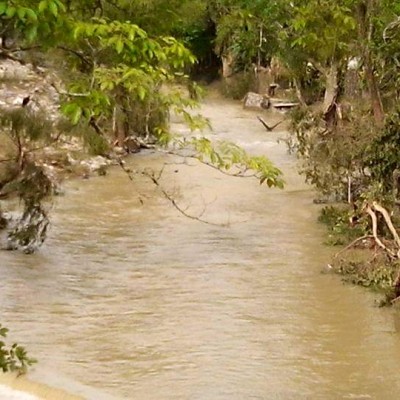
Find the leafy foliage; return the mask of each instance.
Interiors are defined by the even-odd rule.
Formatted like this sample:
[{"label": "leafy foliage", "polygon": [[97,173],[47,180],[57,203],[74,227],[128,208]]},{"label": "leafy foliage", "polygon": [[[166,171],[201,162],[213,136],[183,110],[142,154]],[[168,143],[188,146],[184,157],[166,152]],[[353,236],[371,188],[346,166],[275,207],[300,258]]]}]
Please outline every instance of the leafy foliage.
[{"label": "leafy foliage", "polygon": [[396,111],[388,117],[384,128],[376,138],[371,142],[365,155],[365,159],[366,165],[369,169],[374,180],[380,183],[385,188],[386,192],[393,189],[394,175],[395,171],[399,170],[400,166],[400,157],[398,154],[398,149],[400,142],[400,133],[399,129],[400,123],[400,115],[399,111]]},{"label": "leafy foliage", "polygon": [[0,20],[4,28],[2,34],[3,38],[17,39],[21,33],[28,42],[32,42],[35,40],[48,38],[52,31],[60,25],[60,14],[66,11],[65,6],[61,0],[43,0],[39,1],[33,0],[17,0],[13,1],[0,1]]},{"label": "leafy foliage", "polygon": [[357,221],[357,224],[352,225],[348,222],[355,217],[359,217],[354,215],[354,210],[344,204],[340,206],[327,206],[322,209],[318,218],[318,221],[326,225],[328,232],[328,238],[327,243],[335,246],[349,243],[368,232],[369,228],[368,222],[366,218],[362,218]]},{"label": "leafy foliage", "polygon": [[231,175],[238,176],[245,176],[249,172],[259,180],[260,184],[265,184],[269,187],[277,187],[282,189],[284,186],[284,181],[282,178],[282,172],[272,164],[270,160],[263,156],[250,156],[240,147],[230,142],[222,141],[215,143],[206,138],[193,138],[191,139],[178,142],[181,148],[192,148],[196,151],[194,157],[207,164],[210,164],[223,171],[230,171],[235,168],[237,170]]},{"label": "leafy foliage", "polygon": [[0,369],[4,372],[12,372],[25,373],[28,367],[37,362],[35,359],[28,357],[27,353],[24,347],[21,346],[16,343],[9,347],[6,344],[4,340],[7,336],[9,330],[0,324]]},{"label": "leafy foliage", "polygon": [[215,0],[210,2],[209,8],[211,17],[215,22],[217,26],[217,30],[215,42],[216,46],[216,51],[220,54],[224,54],[228,53],[234,56],[235,70],[245,70],[250,67],[254,63],[264,65],[268,65],[271,57],[277,53],[278,45],[278,33],[281,28],[282,17],[284,14],[284,8],[279,2],[273,1],[262,1],[258,0],[250,2],[243,0]]}]

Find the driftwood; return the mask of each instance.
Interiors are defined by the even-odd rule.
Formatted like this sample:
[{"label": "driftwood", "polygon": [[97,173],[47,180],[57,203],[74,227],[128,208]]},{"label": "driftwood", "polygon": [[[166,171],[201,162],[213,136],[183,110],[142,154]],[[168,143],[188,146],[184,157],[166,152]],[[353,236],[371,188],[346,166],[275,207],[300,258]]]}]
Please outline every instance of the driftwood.
[{"label": "driftwood", "polygon": [[371,217],[372,225],[373,236],[377,245],[383,249],[385,251],[386,251],[391,258],[396,258],[397,254],[383,244],[383,242],[379,239],[377,231],[378,224],[377,223],[377,216],[374,209],[370,206],[369,205],[366,207],[366,211],[369,215]]},{"label": "driftwood", "polygon": [[275,128],[283,122],[285,121],[283,120],[282,120],[271,126],[268,126],[267,124],[262,117],[258,116],[257,117],[258,119],[261,123],[266,129],[269,132],[273,131],[274,127]]}]

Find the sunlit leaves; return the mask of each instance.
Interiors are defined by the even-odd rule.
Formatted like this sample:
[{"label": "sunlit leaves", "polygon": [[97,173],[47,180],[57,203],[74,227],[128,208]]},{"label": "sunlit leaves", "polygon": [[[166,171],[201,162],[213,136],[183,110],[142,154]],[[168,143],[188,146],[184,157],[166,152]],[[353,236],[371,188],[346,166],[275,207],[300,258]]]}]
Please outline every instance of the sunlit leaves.
[{"label": "sunlit leaves", "polygon": [[[144,114],[143,118],[152,119],[152,114],[161,112],[153,106],[157,104],[162,113],[167,113],[169,109],[181,110],[188,120],[192,117],[185,114],[184,108],[192,105],[174,94],[160,91],[161,87],[178,79],[182,82],[189,79],[184,72],[185,68],[195,62],[195,58],[191,53],[181,42],[170,36],[160,37],[151,37],[137,25],[130,22],[112,21],[102,18],[94,18],[89,21],[77,21],[73,30],[73,36],[75,44],[86,50],[92,61],[93,68],[91,72],[92,77],[77,91],[88,95],[82,96],[72,96],[68,99],[68,103],[62,110],[74,124],[80,119],[111,115],[112,111],[115,106],[127,108],[127,104],[137,103]],[[93,97],[94,92],[101,93],[108,101],[98,102],[98,96]],[[157,127],[162,131],[165,127],[156,125],[151,133],[157,135]],[[190,122],[193,127],[198,120],[194,118]],[[147,124],[145,130],[148,135],[150,129]]]},{"label": "sunlit leaves", "polygon": [[239,176],[253,176],[257,178],[261,184],[265,184],[269,187],[284,188],[284,181],[282,177],[282,172],[272,164],[272,162],[263,156],[252,156],[246,153],[244,149],[231,142],[223,141],[214,142],[207,138],[203,137],[201,138],[192,138],[189,140],[184,140],[179,143],[182,148],[193,148],[195,152],[195,157],[200,161],[213,166],[224,171],[232,171],[230,175]]}]

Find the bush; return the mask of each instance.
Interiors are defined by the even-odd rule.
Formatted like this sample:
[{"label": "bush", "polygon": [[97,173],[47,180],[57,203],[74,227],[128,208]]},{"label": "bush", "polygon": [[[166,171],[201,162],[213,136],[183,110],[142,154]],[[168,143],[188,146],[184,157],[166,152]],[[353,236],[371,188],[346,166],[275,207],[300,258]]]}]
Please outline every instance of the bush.
[{"label": "bush", "polygon": [[351,219],[356,217],[349,207],[345,205],[339,207],[329,206],[322,209],[319,218],[318,216],[318,221],[326,225],[328,229],[329,237],[327,244],[334,245],[343,245],[351,242],[359,237],[363,236],[368,229],[368,221],[363,218],[359,219],[356,224],[352,225],[350,222]]}]

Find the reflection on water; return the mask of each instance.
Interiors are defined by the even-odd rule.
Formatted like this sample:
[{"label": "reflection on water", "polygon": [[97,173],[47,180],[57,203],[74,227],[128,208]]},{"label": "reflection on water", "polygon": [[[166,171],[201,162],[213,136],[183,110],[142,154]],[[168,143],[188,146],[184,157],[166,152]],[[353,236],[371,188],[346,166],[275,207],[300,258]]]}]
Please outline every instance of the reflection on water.
[{"label": "reflection on water", "polygon": [[[49,241],[40,253],[32,256],[0,253],[0,296],[2,320],[40,361],[32,377],[94,399],[239,399],[394,399],[400,390],[397,372],[400,361],[400,340],[397,332],[398,322],[392,311],[375,308],[370,294],[353,287],[343,286],[337,278],[318,273],[333,250],[321,246],[322,228],[315,223],[315,206],[311,203],[312,195],[295,172],[295,162],[276,141],[283,133],[266,133],[253,114],[227,102],[211,98],[204,107],[204,113],[212,119],[215,137],[233,140],[256,154],[267,154],[284,170],[288,184],[284,191],[266,189],[250,179],[232,179],[203,166],[189,167],[170,157],[162,182],[188,212],[195,214],[206,208],[203,218],[223,224],[230,222],[230,227],[206,225],[183,217],[141,176],[132,184],[120,170],[112,170],[108,177],[68,183],[66,196],[57,200]],[[156,154],[141,154],[132,160],[132,169],[143,165],[158,169],[167,158]]]}]

